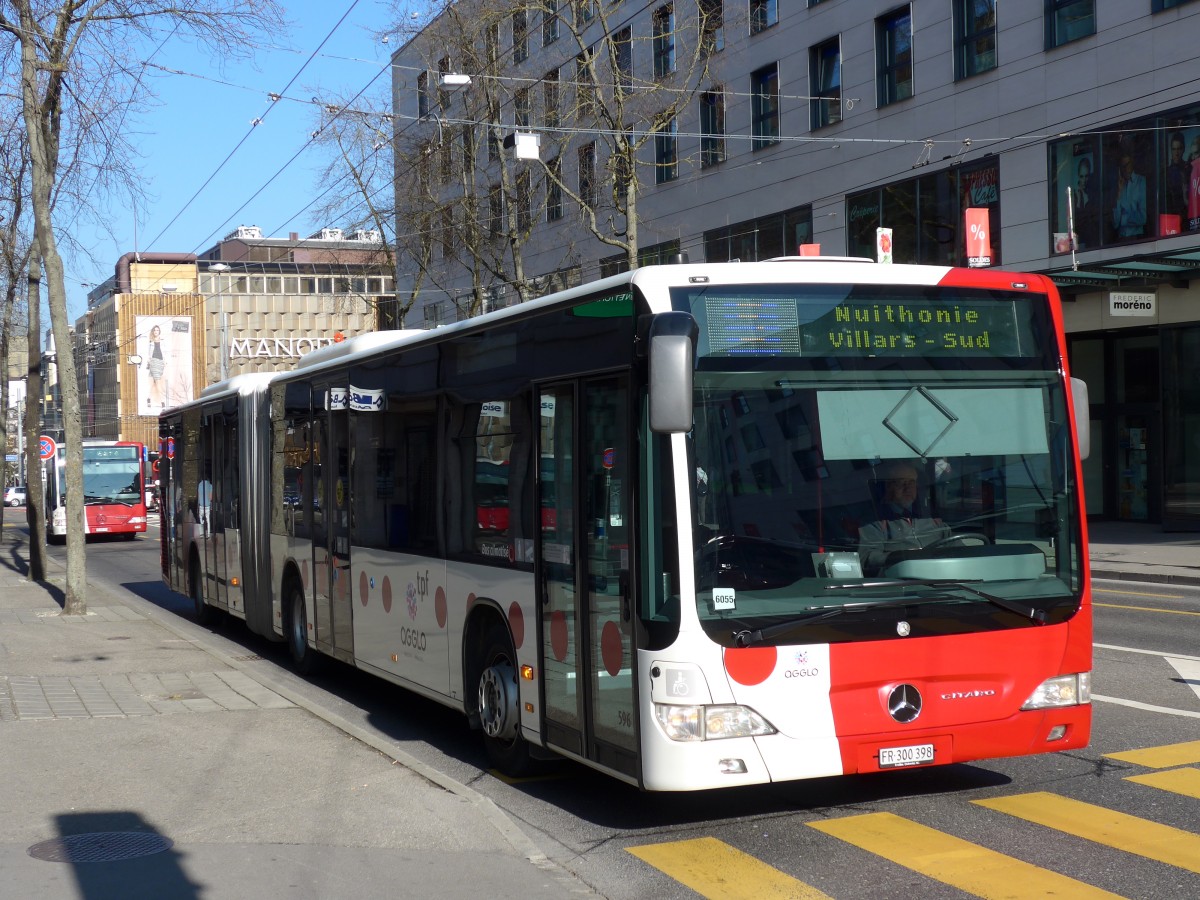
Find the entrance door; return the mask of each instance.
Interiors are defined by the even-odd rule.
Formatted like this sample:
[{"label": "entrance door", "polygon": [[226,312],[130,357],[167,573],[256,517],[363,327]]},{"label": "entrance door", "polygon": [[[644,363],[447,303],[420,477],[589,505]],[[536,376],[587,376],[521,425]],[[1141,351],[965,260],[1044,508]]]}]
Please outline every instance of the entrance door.
[{"label": "entrance door", "polygon": [[630,491],[634,465],[629,429],[629,387],[625,376],[608,376],[545,387],[541,392],[540,464],[539,497],[542,525],[540,550],[541,630],[547,743],[630,775],[636,775],[637,724],[633,670],[633,599],[632,557],[635,545]]},{"label": "entrance door", "polygon": [[351,614],[353,591],[350,574],[350,473],[352,464],[349,431],[348,390],[344,383],[318,385],[315,397],[325,399],[325,411],[314,410],[316,452],[320,465],[315,494],[313,549],[314,569],[315,640],[322,649],[345,662],[353,658],[353,636]]},{"label": "entrance door", "polygon": [[1151,334],[1113,339],[1116,447],[1115,471],[1116,519],[1146,523],[1160,521],[1161,511],[1158,501],[1161,446],[1158,439],[1161,429],[1159,386],[1159,336]]},{"label": "entrance door", "polygon": [[229,463],[229,438],[225,413],[218,407],[211,407],[203,413],[202,441],[207,441],[205,456],[207,462],[198,486],[198,506],[203,533],[206,584],[205,596],[211,602],[224,607],[228,607],[228,573],[225,548],[223,507],[225,503],[223,492],[226,482],[226,470]]}]

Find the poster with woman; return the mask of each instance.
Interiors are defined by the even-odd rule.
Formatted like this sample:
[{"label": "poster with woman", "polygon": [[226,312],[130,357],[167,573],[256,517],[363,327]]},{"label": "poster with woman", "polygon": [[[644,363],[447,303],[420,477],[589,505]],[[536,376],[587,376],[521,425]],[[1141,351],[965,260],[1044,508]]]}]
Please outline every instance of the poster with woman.
[{"label": "poster with woman", "polygon": [[138,414],[156,416],[163,410],[191,400],[194,396],[192,337],[192,316],[137,316],[135,323],[137,338],[137,354],[139,358],[137,400]]}]

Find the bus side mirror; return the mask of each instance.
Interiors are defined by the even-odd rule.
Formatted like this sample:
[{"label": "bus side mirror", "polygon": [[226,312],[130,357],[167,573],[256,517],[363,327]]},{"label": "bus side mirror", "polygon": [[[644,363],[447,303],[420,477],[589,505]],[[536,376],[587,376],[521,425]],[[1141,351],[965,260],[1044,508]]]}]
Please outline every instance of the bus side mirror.
[{"label": "bus side mirror", "polygon": [[1080,459],[1086,459],[1090,454],[1090,408],[1087,384],[1081,379],[1071,377],[1071,384],[1077,439],[1077,443]]},{"label": "bus side mirror", "polygon": [[669,312],[656,315],[651,322],[648,336],[649,350],[649,414],[651,431],[658,433],[688,433],[693,427],[693,385],[694,351],[698,330],[695,320],[690,314],[682,312]]}]

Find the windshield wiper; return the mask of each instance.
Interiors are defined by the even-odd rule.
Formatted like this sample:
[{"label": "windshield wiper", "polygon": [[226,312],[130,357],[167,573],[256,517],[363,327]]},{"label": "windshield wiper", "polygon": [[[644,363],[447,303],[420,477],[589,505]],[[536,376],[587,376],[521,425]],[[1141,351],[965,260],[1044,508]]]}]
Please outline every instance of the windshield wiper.
[{"label": "windshield wiper", "polygon": [[782,623],[759,629],[736,632],[733,636],[737,647],[747,647],[777,638],[811,622],[834,617],[846,613],[867,612],[899,605],[912,605],[915,601],[911,598],[903,598],[846,604],[830,607],[812,607]]},{"label": "windshield wiper", "polygon": [[1003,609],[1028,619],[1037,624],[1044,624],[1047,616],[1045,609],[1032,606],[1022,602],[992,594],[979,589],[964,581],[949,579],[884,579],[854,584],[835,584],[826,586],[826,590],[834,590],[858,587],[891,587],[908,585],[962,590]]}]

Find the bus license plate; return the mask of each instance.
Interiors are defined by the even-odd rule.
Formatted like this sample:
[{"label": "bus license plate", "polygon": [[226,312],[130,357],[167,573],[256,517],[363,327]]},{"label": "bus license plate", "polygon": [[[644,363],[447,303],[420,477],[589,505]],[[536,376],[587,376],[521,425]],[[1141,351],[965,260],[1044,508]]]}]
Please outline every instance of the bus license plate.
[{"label": "bus license plate", "polygon": [[879,768],[899,767],[926,764],[934,761],[934,744],[923,744],[910,746],[879,748]]}]

